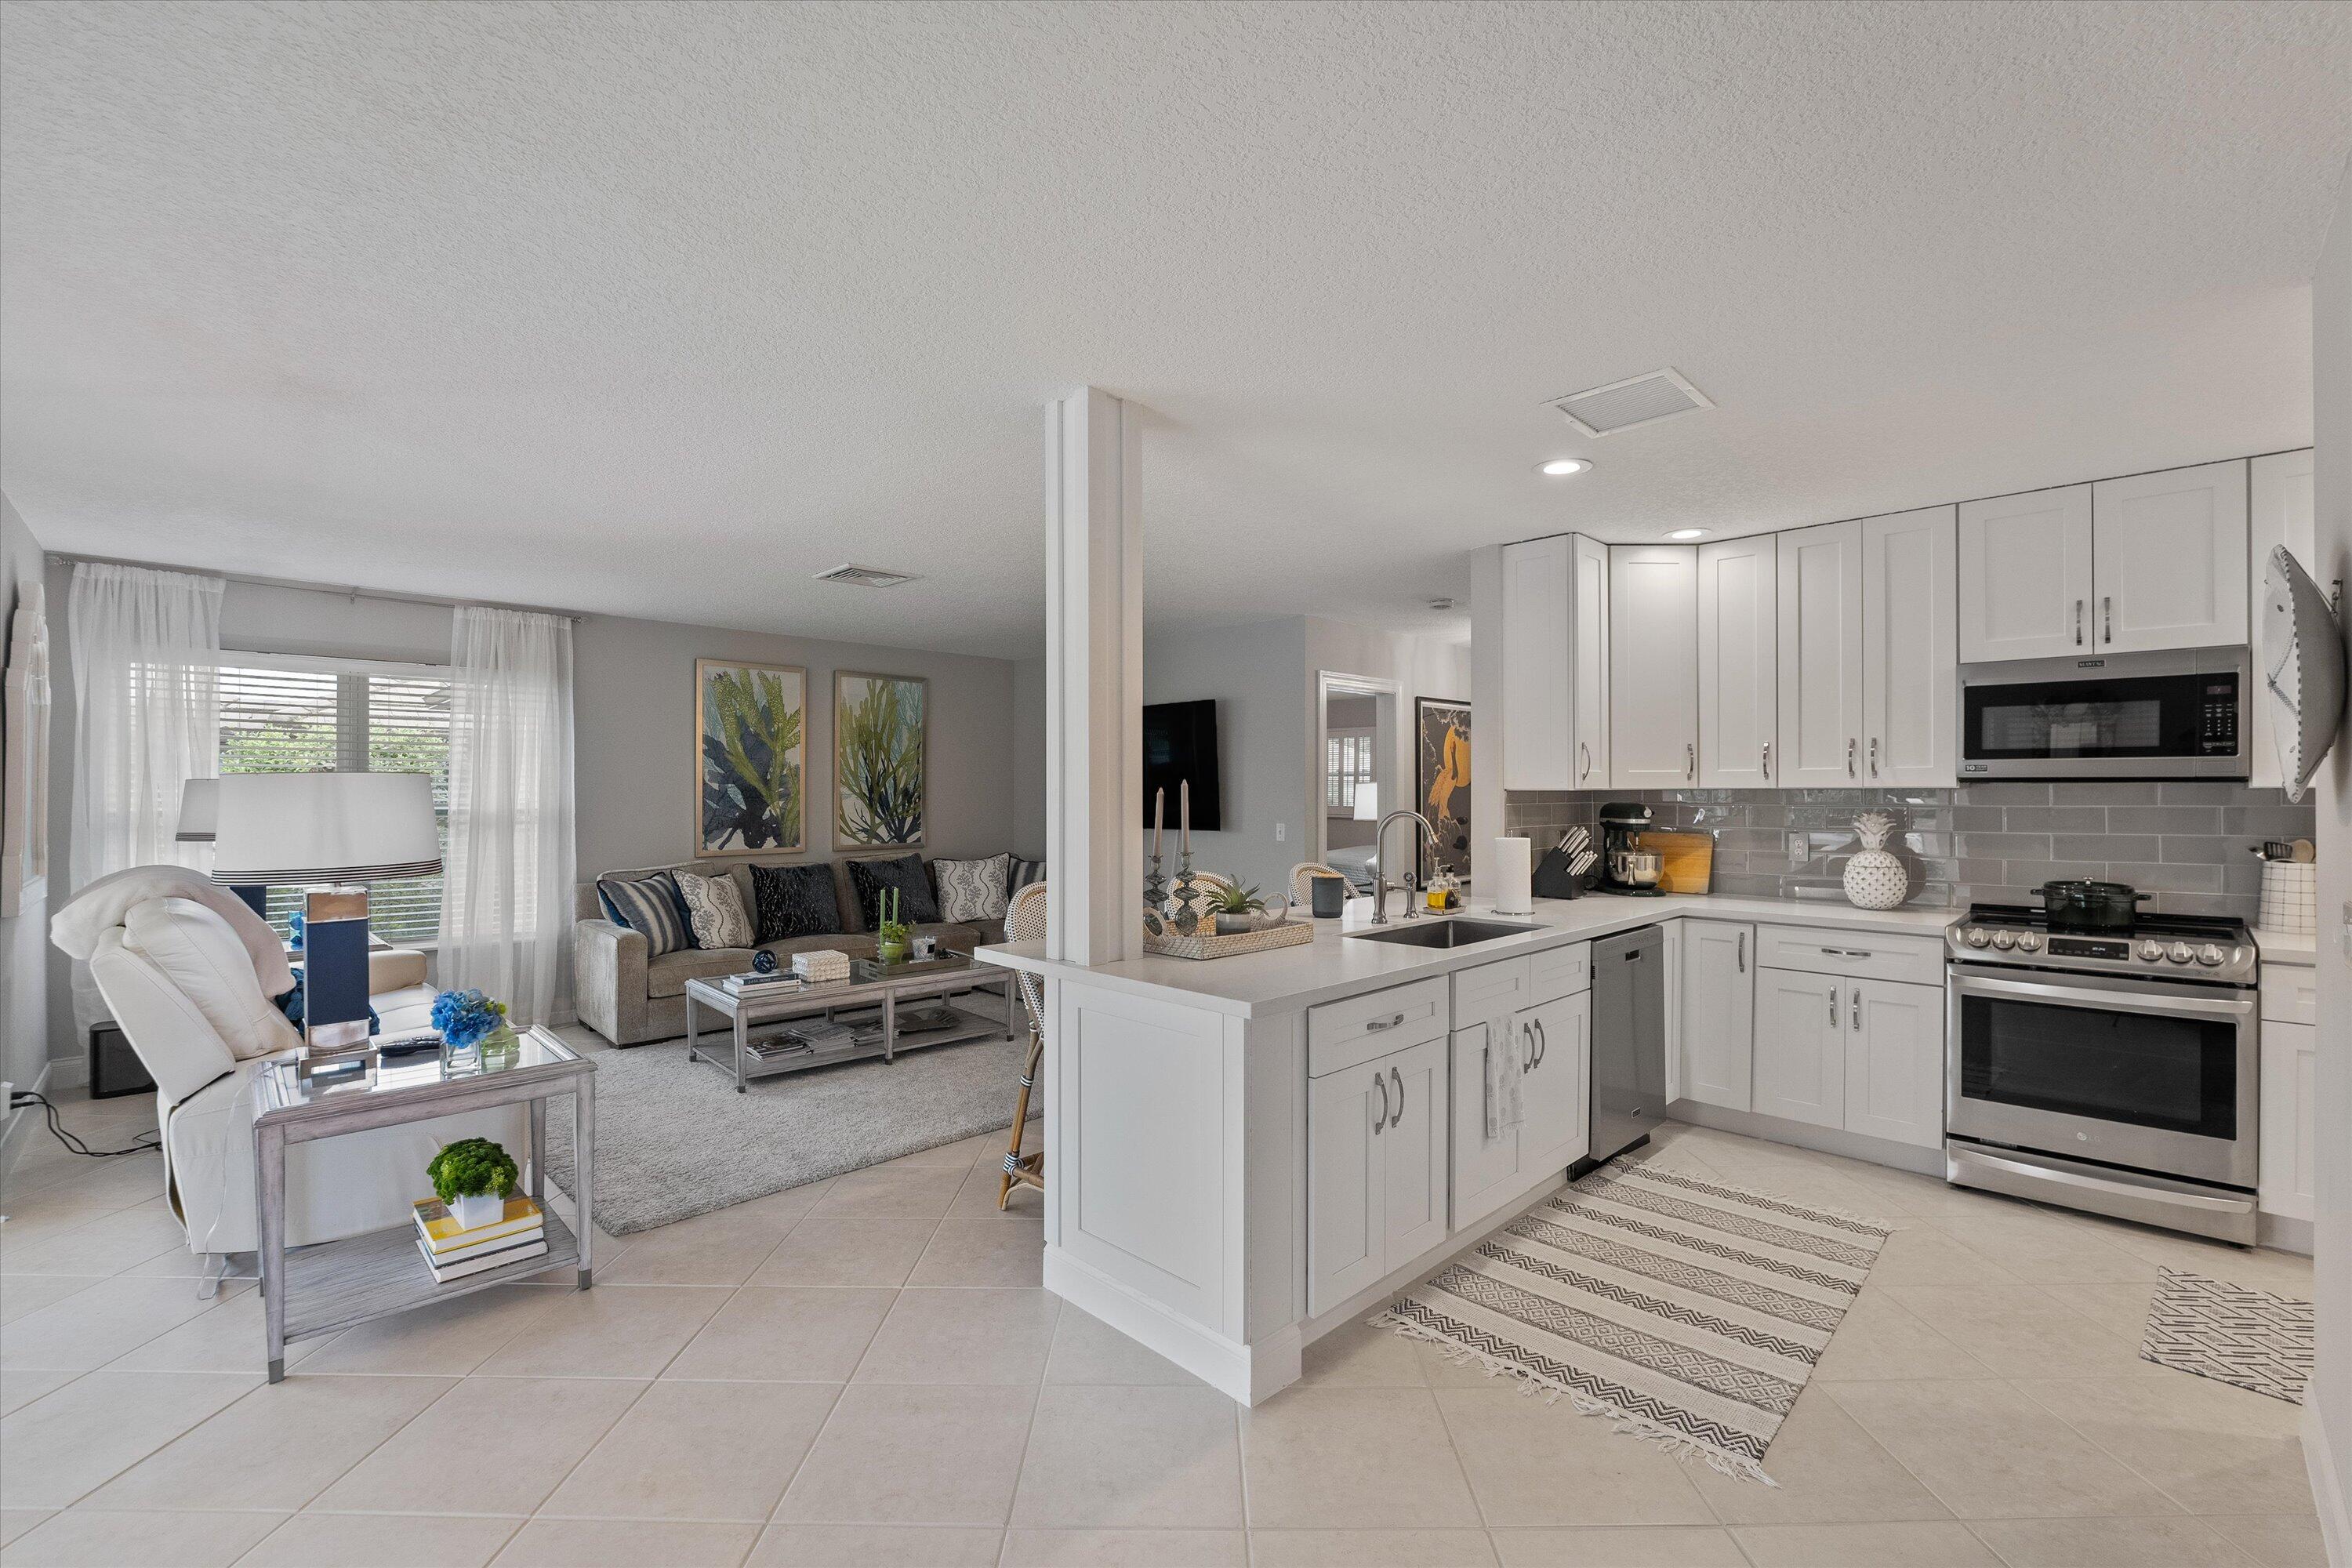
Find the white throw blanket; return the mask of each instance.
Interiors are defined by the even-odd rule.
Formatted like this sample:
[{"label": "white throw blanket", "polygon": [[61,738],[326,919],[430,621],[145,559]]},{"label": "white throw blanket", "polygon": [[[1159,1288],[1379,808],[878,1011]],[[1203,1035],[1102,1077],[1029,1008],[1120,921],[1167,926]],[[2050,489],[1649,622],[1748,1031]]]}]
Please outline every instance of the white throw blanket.
[{"label": "white throw blanket", "polygon": [[1492,1141],[1525,1120],[1522,1081],[1525,1071],[1526,1032],[1507,1016],[1490,1022],[1484,1064],[1485,1138]]}]

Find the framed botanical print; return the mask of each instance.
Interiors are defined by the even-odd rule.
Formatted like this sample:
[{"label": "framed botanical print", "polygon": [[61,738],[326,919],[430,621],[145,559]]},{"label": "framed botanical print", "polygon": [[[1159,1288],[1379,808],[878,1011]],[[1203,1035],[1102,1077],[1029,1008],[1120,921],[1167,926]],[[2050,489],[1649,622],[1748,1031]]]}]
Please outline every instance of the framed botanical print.
[{"label": "framed botanical print", "polygon": [[805,848],[804,754],[806,671],[799,668],[698,658],[696,667],[696,857],[709,858],[797,852]]},{"label": "framed botanical print", "polygon": [[1469,875],[1471,853],[1470,745],[1472,713],[1470,703],[1424,698],[1416,701],[1416,743],[1419,809],[1436,831],[1435,868],[1461,876]]},{"label": "framed botanical print", "polygon": [[926,841],[928,681],[923,679],[842,671],[835,676],[835,844],[842,849],[919,845]]}]

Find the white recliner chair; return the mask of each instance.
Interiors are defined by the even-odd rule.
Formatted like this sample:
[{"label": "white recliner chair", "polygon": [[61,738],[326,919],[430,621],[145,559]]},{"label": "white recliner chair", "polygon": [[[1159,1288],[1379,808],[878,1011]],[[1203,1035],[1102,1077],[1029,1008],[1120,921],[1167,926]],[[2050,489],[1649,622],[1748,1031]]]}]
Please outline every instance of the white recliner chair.
[{"label": "white recliner chair", "polygon": [[[51,939],[71,956],[85,960],[113,1016],[156,1084],[168,1198],[185,1228],[191,1251],[215,1256],[254,1251],[258,1240],[252,1124],[258,1069],[299,1049],[300,1036],[270,999],[291,987],[291,973],[278,935],[235,896],[180,867],[142,867],[94,881],[52,920]],[[519,1155],[528,1149],[528,1108],[517,1105],[296,1144],[288,1152],[287,1244],[306,1245],[411,1223],[412,1203],[430,1192],[425,1167],[443,1144],[467,1136],[489,1137]],[[428,1028],[433,996],[415,954],[394,954],[382,972],[371,966],[372,1000],[386,1034]]]}]

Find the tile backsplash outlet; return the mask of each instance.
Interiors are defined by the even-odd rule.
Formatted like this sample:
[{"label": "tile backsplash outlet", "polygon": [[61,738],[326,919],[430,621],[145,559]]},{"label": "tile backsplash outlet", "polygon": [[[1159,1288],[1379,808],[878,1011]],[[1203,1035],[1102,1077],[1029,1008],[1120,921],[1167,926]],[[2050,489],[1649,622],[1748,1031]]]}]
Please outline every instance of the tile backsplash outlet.
[{"label": "tile backsplash outlet", "polygon": [[1842,901],[1844,861],[1858,846],[1851,822],[1863,810],[1878,810],[1896,818],[1899,833],[1891,844],[1911,869],[1915,907],[2037,901],[2040,883],[2057,878],[2096,878],[2127,882],[2155,894],[2153,906],[2172,911],[2256,918],[2262,866],[2253,850],[2265,839],[2313,837],[2315,806],[2288,805],[2280,791],[2219,783],[1975,784],[1955,790],[1510,792],[1506,796],[1506,832],[1543,839],[1579,824],[1593,830],[1603,801],[1635,798],[1653,805],[1661,828],[1705,829],[1716,837],[1715,889],[1730,894]]}]

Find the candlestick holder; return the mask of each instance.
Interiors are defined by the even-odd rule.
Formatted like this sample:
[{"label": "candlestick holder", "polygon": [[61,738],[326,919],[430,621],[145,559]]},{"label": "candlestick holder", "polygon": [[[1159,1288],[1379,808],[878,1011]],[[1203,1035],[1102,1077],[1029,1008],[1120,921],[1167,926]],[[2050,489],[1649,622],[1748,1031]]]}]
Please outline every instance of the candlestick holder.
[{"label": "candlestick holder", "polygon": [[1151,936],[1160,936],[1165,929],[1165,906],[1168,894],[1168,885],[1162,874],[1162,857],[1155,853],[1150,857],[1150,870],[1143,894],[1145,931]]},{"label": "candlestick holder", "polygon": [[1171,896],[1172,906],[1170,914],[1170,923],[1180,935],[1193,935],[1200,928],[1200,912],[1196,903],[1201,889],[1193,876],[1191,853],[1188,848],[1181,853],[1175,884]]}]

